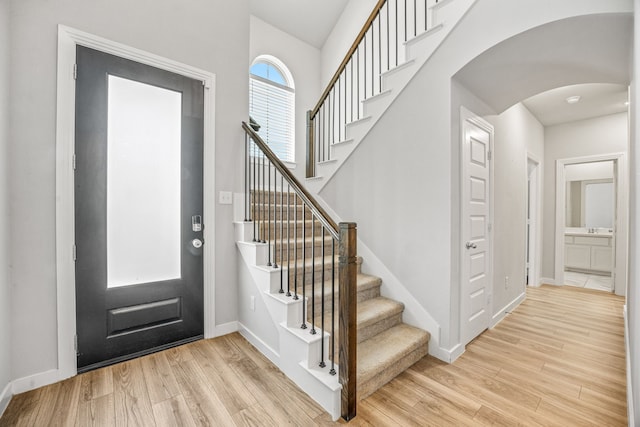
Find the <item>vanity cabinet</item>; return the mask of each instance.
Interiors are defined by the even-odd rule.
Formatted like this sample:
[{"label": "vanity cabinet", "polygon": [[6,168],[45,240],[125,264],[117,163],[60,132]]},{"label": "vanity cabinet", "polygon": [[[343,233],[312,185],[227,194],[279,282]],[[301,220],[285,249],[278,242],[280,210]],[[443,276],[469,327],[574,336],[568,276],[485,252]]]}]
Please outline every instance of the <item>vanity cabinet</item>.
[{"label": "vanity cabinet", "polygon": [[565,235],[565,267],[583,270],[590,270],[602,272],[611,272],[612,268],[612,236],[593,236]]}]

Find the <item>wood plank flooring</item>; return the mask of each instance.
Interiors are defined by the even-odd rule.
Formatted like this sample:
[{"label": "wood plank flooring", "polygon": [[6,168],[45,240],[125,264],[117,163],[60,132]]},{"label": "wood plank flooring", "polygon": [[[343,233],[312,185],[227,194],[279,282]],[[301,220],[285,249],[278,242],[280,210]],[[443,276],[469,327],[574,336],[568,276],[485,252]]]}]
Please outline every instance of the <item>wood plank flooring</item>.
[{"label": "wood plank flooring", "polygon": [[[625,299],[611,294],[576,288],[543,286],[528,289],[526,301],[496,327],[487,331],[466,347],[466,352],[454,363],[449,365],[428,356],[359,404],[357,417],[350,424],[356,426],[498,425],[567,426],[627,426],[626,385],[622,308]],[[0,420],[0,426],[280,426],[284,425],[321,426],[334,424],[325,412],[237,333],[210,340],[204,340],[77,376],[62,382],[15,396]]]}]

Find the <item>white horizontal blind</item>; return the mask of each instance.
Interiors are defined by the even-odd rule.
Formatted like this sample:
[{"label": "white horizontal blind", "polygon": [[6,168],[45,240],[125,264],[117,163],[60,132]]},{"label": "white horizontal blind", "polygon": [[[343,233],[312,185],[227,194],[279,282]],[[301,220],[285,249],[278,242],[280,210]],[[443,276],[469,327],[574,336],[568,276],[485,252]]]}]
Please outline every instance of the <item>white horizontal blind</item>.
[{"label": "white horizontal blind", "polygon": [[291,89],[252,75],[250,79],[250,116],[261,126],[258,133],[265,141],[276,155],[283,161],[295,162],[294,143],[294,93]]}]

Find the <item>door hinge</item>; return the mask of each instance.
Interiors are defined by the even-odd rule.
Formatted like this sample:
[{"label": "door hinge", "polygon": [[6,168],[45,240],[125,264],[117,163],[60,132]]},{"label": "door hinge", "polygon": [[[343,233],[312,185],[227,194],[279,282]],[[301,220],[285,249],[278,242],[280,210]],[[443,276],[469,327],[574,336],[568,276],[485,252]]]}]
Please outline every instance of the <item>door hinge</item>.
[{"label": "door hinge", "polygon": [[77,78],[78,72],[78,68],[77,63],[74,63],[73,68],[73,77],[75,81]]},{"label": "door hinge", "polygon": [[76,261],[77,259],[77,253],[76,246],[74,243],[72,247],[72,252],[73,260]]},{"label": "door hinge", "polygon": [[487,158],[488,160],[492,160],[492,151],[488,151],[487,154]]},{"label": "door hinge", "polygon": [[492,224],[490,223],[488,223],[487,227],[489,232],[493,231],[492,230]]},{"label": "door hinge", "polygon": [[79,356],[78,345],[78,337],[76,333],[74,336],[74,351],[76,352],[76,356]]},{"label": "door hinge", "polygon": [[76,164],[77,159],[75,154],[73,154],[72,157],[72,166],[73,170],[76,170],[76,168],[77,162]]}]

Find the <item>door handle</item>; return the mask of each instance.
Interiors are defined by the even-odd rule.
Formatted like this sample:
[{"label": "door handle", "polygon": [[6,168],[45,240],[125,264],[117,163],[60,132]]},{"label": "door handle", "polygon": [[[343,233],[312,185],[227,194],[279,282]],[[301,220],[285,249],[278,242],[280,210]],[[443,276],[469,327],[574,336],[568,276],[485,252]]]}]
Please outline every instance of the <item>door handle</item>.
[{"label": "door handle", "polygon": [[466,249],[476,249],[477,247],[478,246],[474,243],[468,242],[465,244]]},{"label": "door handle", "polygon": [[202,247],[204,244],[204,240],[203,240],[196,238],[192,240],[191,244],[192,244],[194,248],[198,249]]}]

